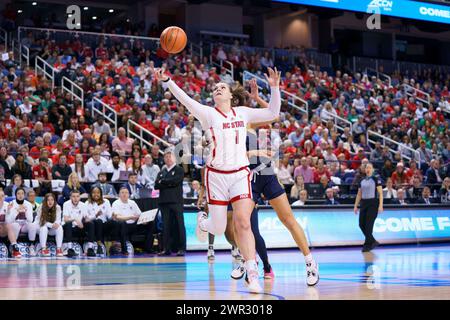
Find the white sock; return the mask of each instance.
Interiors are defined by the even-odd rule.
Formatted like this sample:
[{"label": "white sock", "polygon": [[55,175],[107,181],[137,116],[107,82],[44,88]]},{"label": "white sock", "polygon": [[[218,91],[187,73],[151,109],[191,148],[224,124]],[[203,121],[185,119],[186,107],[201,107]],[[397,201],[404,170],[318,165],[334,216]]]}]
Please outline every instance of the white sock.
[{"label": "white sock", "polygon": [[309,254],[305,256],[304,256],[306,264],[308,264],[312,263],[314,259],[313,258],[312,254],[311,253]]},{"label": "white sock", "polygon": [[88,243],[88,248],[93,248],[93,243],[91,242]]},{"label": "white sock", "polygon": [[255,259],[251,259],[253,260],[249,260],[245,262],[245,267],[247,271],[249,271],[256,270],[254,271],[258,272],[258,269],[257,264]]},{"label": "white sock", "polygon": [[74,243],[70,242],[68,244],[68,249],[72,249],[73,244]]}]

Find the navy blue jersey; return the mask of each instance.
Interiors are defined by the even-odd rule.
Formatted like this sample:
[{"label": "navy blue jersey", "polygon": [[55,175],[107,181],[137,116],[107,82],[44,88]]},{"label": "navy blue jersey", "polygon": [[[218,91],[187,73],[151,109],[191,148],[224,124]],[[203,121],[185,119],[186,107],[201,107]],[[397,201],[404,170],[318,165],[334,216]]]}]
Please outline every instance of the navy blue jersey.
[{"label": "navy blue jersey", "polygon": [[[274,174],[273,168],[271,166],[271,159],[266,157],[261,157],[253,156],[248,159],[250,163],[249,168],[253,171],[257,170],[255,171],[259,172],[264,171],[264,174],[270,175]],[[264,146],[261,146],[258,136],[257,132],[252,130],[247,130],[246,146],[248,151],[258,150],[262,150],[270,148],[270,142],[268,138]]]}]

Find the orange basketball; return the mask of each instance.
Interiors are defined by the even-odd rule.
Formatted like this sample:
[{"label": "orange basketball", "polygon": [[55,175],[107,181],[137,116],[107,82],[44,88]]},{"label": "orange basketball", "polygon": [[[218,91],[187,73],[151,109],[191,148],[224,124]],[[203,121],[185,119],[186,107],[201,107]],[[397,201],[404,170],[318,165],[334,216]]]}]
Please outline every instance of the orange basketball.
[{"label": "orange basketball", "polygon": [[166,28],[161,34],[160,39],[161,47],[167,52],[173,54],[181,52],[185,47],[187,43],[187,38],[186,34],[183,29],[175,26],[171,26]]}]

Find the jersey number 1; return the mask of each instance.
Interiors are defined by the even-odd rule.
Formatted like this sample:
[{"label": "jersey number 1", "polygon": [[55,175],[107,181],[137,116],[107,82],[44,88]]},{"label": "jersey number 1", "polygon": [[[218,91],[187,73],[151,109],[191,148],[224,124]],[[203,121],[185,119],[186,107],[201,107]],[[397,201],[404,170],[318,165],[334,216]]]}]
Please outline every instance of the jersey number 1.
[{"label": "jersey number 1", "polygon": [[239,132],[240,131],[236,130],[236,136],[235,140],[236,144],[239,144]]}]

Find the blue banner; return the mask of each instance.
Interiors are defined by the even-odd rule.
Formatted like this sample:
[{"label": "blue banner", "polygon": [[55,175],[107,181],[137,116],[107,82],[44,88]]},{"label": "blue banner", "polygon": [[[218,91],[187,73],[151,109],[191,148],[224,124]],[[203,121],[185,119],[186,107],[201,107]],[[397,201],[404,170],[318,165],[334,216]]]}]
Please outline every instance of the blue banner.
[{"label": "blue banner", "polygon": [[[405,243],[422,241],[450,240],[450,207],[433,209],[428,208],[385,208],[384,212],[378,215],[374,228],[374,236],[381,243]],[[310,245],[317,246],[360,245],[365,241],[359,228],[358,217],[351,208],[341,209],[331,207],[327,209],[294,209],[295,218],[303,228]],[[289,232],[280,221],[273,209],[259,209],[259,221],[260,231],[266,242],[267,248],[294,248],[296,245]],[[207,249],[207,244],[199,243],[195,237],[196,213],[192,212],[184,212],[187,237],[187,250]],[[216,237],[214,246],[217,250],[231,248],[224,236]]]},{"label": "blue banner", "polygon": [[450,24],[450,7],[445,5],[406,0],[283,0],[277,2],[286,2],[298,4],[316,6],[353,11],[371,13],[378,13],[382,15],[394,16],[395,17],[415,19]]}]

